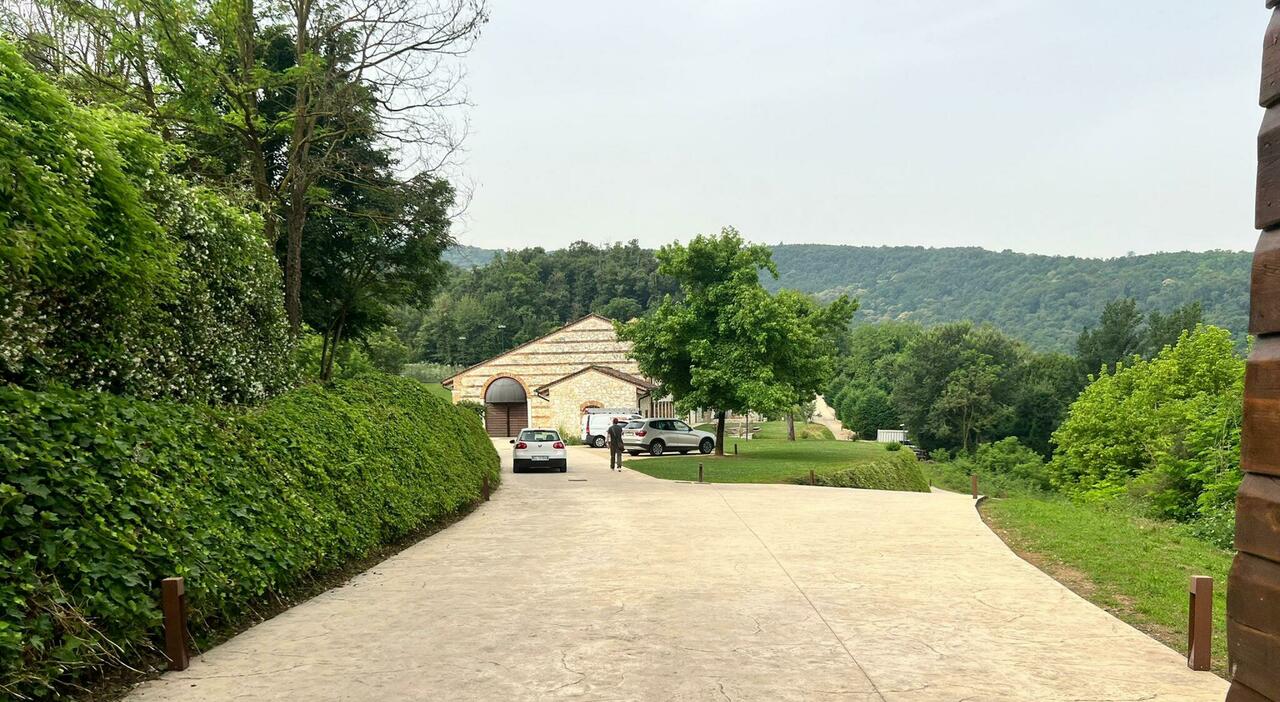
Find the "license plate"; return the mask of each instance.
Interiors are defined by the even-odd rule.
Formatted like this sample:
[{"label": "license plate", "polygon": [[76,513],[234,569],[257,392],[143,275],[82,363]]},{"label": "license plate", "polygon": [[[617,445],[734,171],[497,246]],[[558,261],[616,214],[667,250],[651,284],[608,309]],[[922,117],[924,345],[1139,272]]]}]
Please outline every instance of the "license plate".
[{"label": "license plate", "polygon": [[542,455],[536,455],[532,456],[532,460],[537,461],[548,461],[550,456]]}]

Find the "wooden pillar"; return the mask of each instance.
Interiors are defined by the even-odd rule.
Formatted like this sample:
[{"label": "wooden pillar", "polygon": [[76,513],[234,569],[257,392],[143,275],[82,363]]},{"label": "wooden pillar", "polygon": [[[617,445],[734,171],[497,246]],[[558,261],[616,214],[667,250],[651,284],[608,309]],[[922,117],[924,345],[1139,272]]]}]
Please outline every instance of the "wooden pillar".
[{"label": "wooden pillar", "polygon": [[1245,476],[1237,496],[1236,547],[1238,551],[1228,582],[1227,633],[1232,686],[1227,700],[1235,702],[1280,702],[1280,17],[1279,0],[1265,0],[1273,14],[1264,41],[1260,105],[1266,109],[1258,137],[1256,227],[1262,230],[1252,266],[1250,332],[1258,337],[1247,364],[1241,463]]}]

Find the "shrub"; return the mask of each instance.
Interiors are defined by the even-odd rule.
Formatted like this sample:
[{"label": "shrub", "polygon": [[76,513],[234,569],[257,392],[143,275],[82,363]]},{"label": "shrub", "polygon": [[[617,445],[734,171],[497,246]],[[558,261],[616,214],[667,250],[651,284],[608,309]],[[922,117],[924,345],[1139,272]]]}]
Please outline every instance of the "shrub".
[{"label": "shrub", "polygon": [[201,637],[256,602],[272,597],[461,510],[479,499],[482,473],[499,480],[499,461],[476,416],[432,395],[418,382],[389,376],[370,376],[296,390],[255,409],[217,408],[57,388],[36,391],[0,385],[0,523],[5,525],[0,551],[0,691],[41,697],[85,677],[96,667],[137,660],[152,647],[160,631],[158,580],[173,575],[186,577],[193,634]]},{"label": "shrub", "polygon": [[461,371],[464,367],[454,365],[422,362],[406,364],[401,370],[401,374],[408,377],[412,377],[424,383],[433,384],[439,383]]},{"label": "shrub", "polygon": [[[892,456],[879,460],[857,465],[851,468],[827,474],[817,474],[816,483],[821,486],[885,490],[929,492],[929,485],[914,454],[910,452],[900,452]],[[795,482],[807,483],[809,477],[805,476]]]},{"label": "shrub", "polygon": [[902,443],[895,441],[890,441],[885,446],[886,451],[892,452],[896,452],[902,450]]},{"label": "shrub", "polygon": [[1240,433],[1242,418],[1244,362],[1236,353],[1230,334],[1224,330],[1205,326],[1183,334],[1176,346],[1167,347],[1151,361],[1136,360],[1096,379],[1081,393],[1053,438],[1057,448],[1048,473],[1055,487],[1076,498],[1101,500],[1124,496],[1135,496],[1154,508],[1158,516],[1187,521],[1201,514],[1210,515],[1231,503],[1240,478]]},{"label": "shrub", "polygon": [[257,220],[208,191],[188,185],[165,171],[171,150],[138,119],[109,110],[89,110],[75,105],[27,65],[10,45],[0,40],[0,175],[0,330],[0,381],[36,387],[51,383],[137,395],[217,402],[255,401],[280,393],[293,382],[278,265]]}]

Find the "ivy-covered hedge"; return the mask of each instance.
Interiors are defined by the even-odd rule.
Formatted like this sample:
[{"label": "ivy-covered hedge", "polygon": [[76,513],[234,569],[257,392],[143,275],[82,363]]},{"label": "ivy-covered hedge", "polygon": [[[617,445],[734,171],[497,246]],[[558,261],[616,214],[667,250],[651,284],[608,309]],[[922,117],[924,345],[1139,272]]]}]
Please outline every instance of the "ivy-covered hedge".
[{"label": "ivy-covered hedge", "polygon": [[176,153],[137,118],[110,110],[81,108],[29,66],[12,46],[0,40],[0,381],[36,388],[51,383],[153,398],[160,397],[208,402],[255,402],[290,388],[295,378],[282,304],[281,275],[259,219],[205,189],[193,186],[167,172]]},{"label": "ivy-covered hedge", "polygon": [[[901,491],[929,492],[929,485],[914,454],[908,451],[888,452],[885,458],[870,462],[859,464],[851,468],[828,474],[817,474],[816,483],[821,486]],[[804,476],[796,481],[808,484],[808,477]]]},{"label": "ivy-covered hedge", "polygon": [[500,475],[498,458],[476,415],[434,396],[416,380],[387,376],[368,376],[295,390],[255,409],[219,408],[57,388],[38,392],[0,385],[0,613],[0,697],[44,696],[91,673],[95,667],[135,661],[159,641],[161,626],[157,584],[164,576],[186,577],[192,625],[197,636],[242,613],[247,605],[298,585],[461,510],[479,499],[483,473],[496,485]]}]

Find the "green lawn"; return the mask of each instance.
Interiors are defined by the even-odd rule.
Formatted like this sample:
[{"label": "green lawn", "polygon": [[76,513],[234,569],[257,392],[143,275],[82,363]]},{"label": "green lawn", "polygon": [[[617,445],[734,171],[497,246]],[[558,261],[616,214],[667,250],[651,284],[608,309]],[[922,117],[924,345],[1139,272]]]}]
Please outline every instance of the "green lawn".
[{"label": "green lawn", "polygon": [[1216,673],[1226,676],[1226,639],[1224,623],[1227,579],[1233,553],[1182,533],[1175,524],[1145,519],[1125,512],[1061,499],[1013,498],[988,500],[981,509],[985,518],[1013,549],[1082,596],[1180,652],[1186,653],[1188,582],[1190,575],[1212,575],[1215,584],[1213,666]]},{"label": "green lawn", "polygon": [[432,394],[448,401],[452,403],[452,395],[451,390],[437,383],[426,383],[427,388]]},{"label": "green lawn", "polygon": [[[696,480],[699,462],[704,465],[704,478],[709,482],[734,483],[783,483],[807,476],[810,469],[820,474],[830,474],[860,463],[870,462],[887,456],[884,444],[829,440],[786,441],[784,437],[778,439],[760,438],[749,441],[725,437],[726,456],[702,455],[625,458],[625,466],[657,478],[676,480]],[[732,455],[735,442],[740,453],[736,456]]]}]

